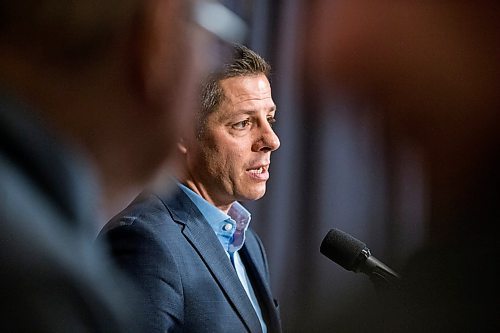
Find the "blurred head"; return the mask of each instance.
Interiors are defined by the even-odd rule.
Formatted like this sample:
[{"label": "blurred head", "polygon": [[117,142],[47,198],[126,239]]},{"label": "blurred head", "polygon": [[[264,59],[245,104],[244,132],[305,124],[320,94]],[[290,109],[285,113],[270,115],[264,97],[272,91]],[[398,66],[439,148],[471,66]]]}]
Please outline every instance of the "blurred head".
[{"label": "blurred head", "polygon": [[221,71],[210,76],[204,83],[202,89],[201,109],[197,116],[195,140],[184,140],[180,146],[185,159],[187,170],[186,183],[207,200],[223,210],[228,208],[236,200],[256,200],[264,195],[268,178],[271,152],[279,147],[279,140],[271,127],[275,120],[276,107],[272,98],[270,84],[268,78],[270,67],[259,55],[245,47],[236,45],[232,62],[228,63]]},{"label": "blurred head", "polygon": [[200,29],[190,23],[190,0],[121,0],[101,1],[95,0],[67,1],[39,0],[0,1],[0,56],[1,84],[23,100],[27,101],[56,134],[87,154],[94,166],[103,185],[107,200],[112,200],[128,189],[142,187],[163,164],[172,162],[176,139],[190,124],[194,107],[190,101],[196,100],[194,93],[203,62],[196,55],[202,54],[206,37]]}]

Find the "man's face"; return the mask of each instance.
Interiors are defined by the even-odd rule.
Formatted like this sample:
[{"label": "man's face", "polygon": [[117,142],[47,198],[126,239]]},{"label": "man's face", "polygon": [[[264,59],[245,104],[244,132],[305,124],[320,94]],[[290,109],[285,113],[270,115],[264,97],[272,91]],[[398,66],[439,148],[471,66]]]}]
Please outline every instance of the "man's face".
[{"label": "man's face", "polygon": [[280,143],[271,126],[275,120],[276,107],[272,99],[270,83],[264,75],[256,75],[230,78],[222,80],[220,84],[224,93],[224,97],[218,109],[208,116],[202,137],[196,141],[195,149],[188,149],[187,156],[187,164],[189,176],[195,183],[201,195],[216,206],[228,205],[237,200],[255,200],[260,198],[264,195],[269,174],[271,152],[279,148]]}]

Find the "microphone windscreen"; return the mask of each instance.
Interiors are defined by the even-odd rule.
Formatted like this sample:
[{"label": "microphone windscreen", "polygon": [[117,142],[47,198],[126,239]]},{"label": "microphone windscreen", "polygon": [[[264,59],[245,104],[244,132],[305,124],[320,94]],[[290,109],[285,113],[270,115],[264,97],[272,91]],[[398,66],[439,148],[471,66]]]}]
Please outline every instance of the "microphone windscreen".
[{"label": "microphone windscreen", "polygon": [[340,230],[333,228],[335,229],[330,230],[323,240],[320,247],[320,252],[324,255],[344,268],[351,271],[356,271],[361,251],[366,248],[366,244],[346,233]]}]

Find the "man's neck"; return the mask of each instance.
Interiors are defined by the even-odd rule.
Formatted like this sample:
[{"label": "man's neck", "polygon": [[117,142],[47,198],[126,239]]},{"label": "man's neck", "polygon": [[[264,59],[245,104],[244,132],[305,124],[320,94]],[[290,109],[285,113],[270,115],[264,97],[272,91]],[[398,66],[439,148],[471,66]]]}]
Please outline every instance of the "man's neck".
[{"label": "man's neck", "polygon": [[191,179],[185,179],[182,183],[191,190],[199,195],[208,202],[210,203],[226,214],[227,214],[232,205],[234,201],[227,203],[222,203],[216,200],[214,196],[209,193],[208,192],[203,184],[199,182],[195,181]]}]

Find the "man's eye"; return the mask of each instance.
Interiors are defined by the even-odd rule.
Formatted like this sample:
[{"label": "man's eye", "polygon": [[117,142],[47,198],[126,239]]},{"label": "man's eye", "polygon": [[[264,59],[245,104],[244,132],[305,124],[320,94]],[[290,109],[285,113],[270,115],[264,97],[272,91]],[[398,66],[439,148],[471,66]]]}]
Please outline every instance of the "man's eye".
[{"label": "man's eye", "polygon": [[249,124],[250,126],[250,120],[246,119],[247,120],[244,120],[234,124],[232,127],[235,129],[243,129],[247,127]]},{"label": "man's eye", "polygon": [[272,128],[273,125],[276,121],[277,120],[273,117],[268,117],[267,120],[268,122],[271,126]]}]

